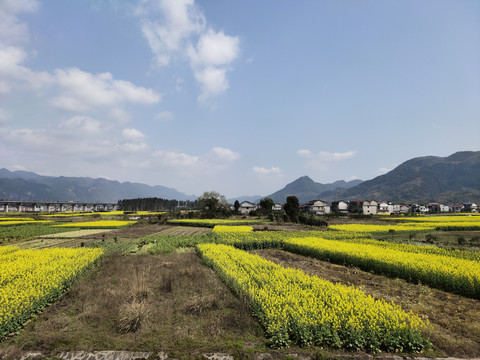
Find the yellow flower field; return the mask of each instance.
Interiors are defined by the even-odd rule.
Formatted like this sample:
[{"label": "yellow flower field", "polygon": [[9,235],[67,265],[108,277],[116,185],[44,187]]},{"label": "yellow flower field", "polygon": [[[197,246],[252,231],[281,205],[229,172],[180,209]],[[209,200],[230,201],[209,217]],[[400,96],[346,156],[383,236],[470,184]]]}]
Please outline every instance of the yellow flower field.
[{"label": "yellow flower field", "polygon": [[293,238],[284,241],[284,250],[328,260],[332,262],[357,266],[362,269],[399,277],[415,282],[419,281],[434,287],[475,298],[480,299],[480,264],[477,260],[448,256],[448,253],[442,254],[429,253],[429,248],[425,248],[426,251],[422,251],[422,247],[416,247],[418,251],[404,251],[394,246],[380,246],[370,243],[349,242],[335,241],[318,238]]},{"label": "yellow flower field", "polygon": [[59,248],[39,250],[20,250],[16,247],[0,247],[0,339],[19,328],[25,321],[61,295],[76,277],[77,277],[103,254],[103,249],[73,249]]},{"label": "yellow flower field", "polygon": [[217,271],[224,280],[239,294],[245,294],[250,301],[256,316],[264,327],[268,338],[274,346],[285,346],[290,344],[326,346],[374,352],[381,350],[392,351],[420,351],[429,344],[424,337],[427,326],[416,314],[404,312],[398,305],[380,300],[376,300],[358,289],[330,282],[317,277],[308,275],[299,270],[284,268],[260,257],[226,245],[210,244],[201,244],[196,246],[203,259]]},{"label": "yellow flower field", "polygon": [[250,226],[237,226],[219,225],[215,225],[214,229],[212,230],[213,232],[222,233],[228,232],[237,233],[245,233],[252,232],[253,228]]},{"label": "yellow flower field", "polygon": [[213,227],[216,225],[242,225],[257,224],[264,223],[264,220],[243,219],[239,220],[225,219],[176,219],[174,220],[168,220],[168,223],[171,224],[181,225],[198,226]]},{"label": "yellow flower field", "polygon": [[351,224],[333,225],[329,225],[328,228],[334,230],[348,231],[355,232],[364,233],[385,232],[389,232],[389,230],[402,231],[411,231],[432,230],[436,228],[435,224],[408,223],[407,223],[403,224],[380,225],[366,224]]},{"label": "yellow flower field", "polygon": [[53,223],[53,221],[47,220],[24,220],[20,221],[16,220],[17,221],[0,221],[0,226],[20,225],[27,224],[42,224]]}]

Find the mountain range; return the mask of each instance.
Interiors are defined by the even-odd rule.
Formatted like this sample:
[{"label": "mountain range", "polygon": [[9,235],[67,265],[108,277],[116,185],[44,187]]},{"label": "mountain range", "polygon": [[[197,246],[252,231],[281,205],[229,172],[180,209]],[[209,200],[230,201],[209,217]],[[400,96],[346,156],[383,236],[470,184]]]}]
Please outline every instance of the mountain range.
[{"label": "mountain range", "polygon": [[[278,203],[284,203],[287,196],[296,196],[301,203],[315,199],[330,201],[337,200],[358,200],[371,199],[385,201],[416,203],[441,202],[446,203],[480,202],[480,151],[463,151],[444,157],[431,156],[414,158],[403,163],[391,171],[368,181],[356,180],[348,182],[341,180],[328,184],[317,183],[307,176],[303,176],[288,184],[284,188],[266,196],[243,197],[229,200],[229,202],[248,200],[257,203],[261,198],[269,197]],[[116,202],[121,199],[152,197],[181,200],[195,200],[195,195],[187,195],[174,189],[161,186],[150,186],[146,184],[114,181],[101,178],[75,177],[58,177],[44,176],[31,172],[0,169],[0,199],[19,201],[69,201]]]},{"label": "mountain range", "polygon": [[447,157],[441,157],[431,156],[414,158],[403,163],[391,171],[387,173],[348,189],[339,189],[319,194],[319,198],[329,201],[336,200],[354,200],[371,199],[396,202],[417,203],[440,202],[447,203],[480,202],[480,151],[466,151],[455,153]]},{"label": "mountain range", "polygon": [[43,176],[32,172],[20,171],[10,171],[6,169],[0,169],[0,199],[16,201],[67,201],[108,202],[115,203],[121,199],[126,199],[152,197],[156,197],[165,199],[188,200],[195,200],[197,196],[191,195],[187,195],[174,189],[161,186],[151,186],[139,183],[124,182],[122,183],[102,178],[95,179],[86,177],[59,177]]}]

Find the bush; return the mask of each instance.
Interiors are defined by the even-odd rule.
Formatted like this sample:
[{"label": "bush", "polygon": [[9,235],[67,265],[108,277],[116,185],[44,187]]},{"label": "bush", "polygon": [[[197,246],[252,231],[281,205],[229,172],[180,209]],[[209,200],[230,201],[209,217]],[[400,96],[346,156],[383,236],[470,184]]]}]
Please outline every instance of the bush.
[{"label": "bush", "polygon": [[325,227],[329,226],[328,225],[328,224],[325,220],[321,219],[317,216],[313,215],[306,215],[308,214],[301,213],[298,218],[300,223],[307,225]]},{"label": "bush", "polygon": [[457,239],[458,244],[460,245],[464,245],[468,242],[467,241],[463,236],[458,236]]},{"label": "bush", "polygon": [[438,240],[437,236],[433,234],[426,234],[425,237],[425,241],[430,244],[435,244]]}]

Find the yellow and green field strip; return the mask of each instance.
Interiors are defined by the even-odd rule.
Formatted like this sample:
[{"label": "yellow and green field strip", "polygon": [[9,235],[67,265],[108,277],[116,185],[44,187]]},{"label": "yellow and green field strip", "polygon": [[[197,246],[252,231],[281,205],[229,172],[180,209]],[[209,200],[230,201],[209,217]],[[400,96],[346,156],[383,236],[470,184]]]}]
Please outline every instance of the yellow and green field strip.
[{"label": "yellow and green field strip", "polygon": [[196,247],[206,263],[215,269],[219,274],[238,294],[247,296],[252,306],[254,313],[264,327],[269,341],[275,346],[286,346],[290,344],[326,346],[337,348],[375,352],[382,350],[389,351],[420,351],[430,343],[426,338],[427,325],[415,314],[405,312],[397,305],[380,300],[376,300],[358,289],[339,284],[335,284],[315,276],[308,275],[299,270],[284,268],[260,257],[227,245],[219,244],[201,244]]},{"label": "yellow and green field strip", "polygon": [[0,339],[15,331],[33,315],[39,312],[48,304],[52,302],[65,292],[72,282],[101,257],[103,250],[99,249],[75,249],[59,248],[39,250],[20,250],[16,247],[0,247]]},{"label": "yellow and green field strip", "polygon": [[215,226],[212,231],[218,233],[226,233],[224,232],[231,233],[248,233],[253,231],[253,228],[250,226],[242,225],[238,226],[220,225],[215,225]]},{"label": "yellow and green field strip", "polygon": [[352,265],[367,271],[373,271],[390,276],[399,277],[414,282],[420,282],[436,288],[474,298],[480,299],[480,261],[439,254],[429,253],[428,251],[422,252],[420,246],[418,252],[406,251],[387,246],[380,246],[375,244],[335,241],[318,238],[291,238],[283,242],[284,249],[296,253],[330,261],[336,263]]},{"label": "yellow and green field strip", "polygon": [[183,225],[188,226],[213,227],[217,225],[244,225],[261,224],[266,223],[262,220],[248,219],[242,219],[238,220],[232,219],[175,219],[173,220],[168,220],[168,224]]}]

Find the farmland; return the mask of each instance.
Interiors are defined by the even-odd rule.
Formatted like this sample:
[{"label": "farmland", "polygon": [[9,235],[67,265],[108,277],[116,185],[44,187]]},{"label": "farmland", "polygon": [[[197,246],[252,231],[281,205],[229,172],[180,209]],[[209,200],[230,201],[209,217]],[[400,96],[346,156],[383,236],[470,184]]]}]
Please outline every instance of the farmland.
[{"label": "farmland", "polygon": [[[0,255],[0,260],[23,252],[94,251],[104,254],[98,265],[76,275],[43,306],[32,305],[19,320],[3,321],[5,337],[0,343],[0,352],[13,359],[24,351],[39,351],[52,356],[60,351],[77,350],[131,350],[169,353],[169,358],[199,358],[206,353],[228,353],[237,358],[255,359],[266,352],[274,359],[284,359],[293,354],[315,358],[355,354],[361,357],[367,354],[421,354],[428,357],[479,357],[480,353],[479,231],[471,227],[447,231],[436,224],[476,223],[459,217],[421,222],[398,219],[375,219],[356,223],[348,220],[349,228],[321,228],[267,222],[259,218],[216,220],[160,221],[161,214],[144,214],[134,223],[121,223],[113,221],[130,221],[121,213],[107,219],[90,214],[79,217],[47,217],[52,223],[37,223],[31,217],[23,223],[0,227]],[[7,313],[4,300],[0,313]],[[44,265],[37,265],[39,271],[47,271]]]}]

